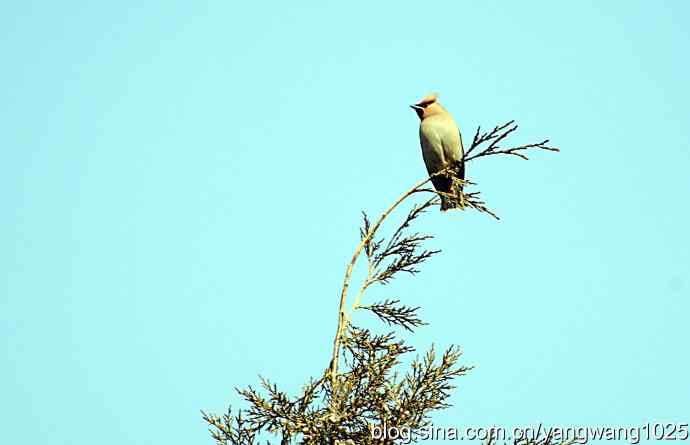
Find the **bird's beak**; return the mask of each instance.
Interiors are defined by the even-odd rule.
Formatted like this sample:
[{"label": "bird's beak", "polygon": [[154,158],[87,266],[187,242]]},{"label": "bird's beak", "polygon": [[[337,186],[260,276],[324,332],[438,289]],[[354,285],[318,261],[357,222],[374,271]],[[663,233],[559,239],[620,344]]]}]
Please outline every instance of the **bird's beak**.
[{"label": "bird's beak", "polygon": [[410,106],[412,109],[420,111],[424,109],[421,106],[417,105],[410,105]]}]

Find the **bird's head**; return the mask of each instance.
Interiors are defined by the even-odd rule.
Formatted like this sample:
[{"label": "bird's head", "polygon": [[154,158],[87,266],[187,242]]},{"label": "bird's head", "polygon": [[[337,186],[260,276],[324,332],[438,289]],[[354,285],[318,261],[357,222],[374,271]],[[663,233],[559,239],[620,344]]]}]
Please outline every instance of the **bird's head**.
[{"label": "bird's head", "polygon": [[418,102],[410,106],[416,113],[421,120],[426,118],[437,114],[444,113],[445,111],[438,101],[438,94],[434,93],[426,96]]}]

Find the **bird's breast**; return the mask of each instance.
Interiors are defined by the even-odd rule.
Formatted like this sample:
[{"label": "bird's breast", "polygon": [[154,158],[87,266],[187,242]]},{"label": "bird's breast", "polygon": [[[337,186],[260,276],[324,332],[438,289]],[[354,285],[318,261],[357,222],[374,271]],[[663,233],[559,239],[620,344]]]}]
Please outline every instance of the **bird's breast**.
[{"label": "bird's breast", "polygon": [[420,139],[423,157],[429,171],[435,171],[445,167],[449,162],[461,159],[461,145],[458,127],[451,117],[439,117],[435,118],[428,118],[423,120],[420,125]]}]

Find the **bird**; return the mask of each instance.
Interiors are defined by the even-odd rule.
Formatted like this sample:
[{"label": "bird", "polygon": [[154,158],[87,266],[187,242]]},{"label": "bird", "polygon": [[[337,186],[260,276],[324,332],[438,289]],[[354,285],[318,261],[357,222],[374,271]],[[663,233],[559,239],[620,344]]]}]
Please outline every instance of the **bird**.
[{"label": "bird", "polygon": [[[410,106],[416,113],[420,120],[419,133],[422,156],[434,187],[440,193],[441,201],[440,211],[461,207],[461,195],[462,185],[454,186],[453,176],[464,181],[465,177],[464,152],[460,130],[452,115],[438,102],[438,94],[434,93],[426,96],[418,102]],[[434,174],[449,167],[454,167],[446,173],[434,176]],[[458,196],[457,200],[446,195]]]}]

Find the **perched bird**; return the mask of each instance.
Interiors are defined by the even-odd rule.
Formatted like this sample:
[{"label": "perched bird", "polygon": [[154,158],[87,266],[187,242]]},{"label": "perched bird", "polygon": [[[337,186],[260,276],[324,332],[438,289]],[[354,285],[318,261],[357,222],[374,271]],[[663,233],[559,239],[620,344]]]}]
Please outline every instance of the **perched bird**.
[{"label": "perched bird", "polygon": [[430,176],[450,166],[455,167],[446,174],[438,175],[431,178],[432,183],[437,191],[459,197],[455,199],[448,196],[441,195],[441,211],[458,207],[461,198],[460,196],[461,186],[457,187],[454,186],[453,176],[463,180],[465,176],[465,169],[463,161],[464,153],[460,131],[453,117],[440,105],[437,94],[430,94],[415,104],[411,105],[420,119],[420,126],[419,133],[423,158]]}]

